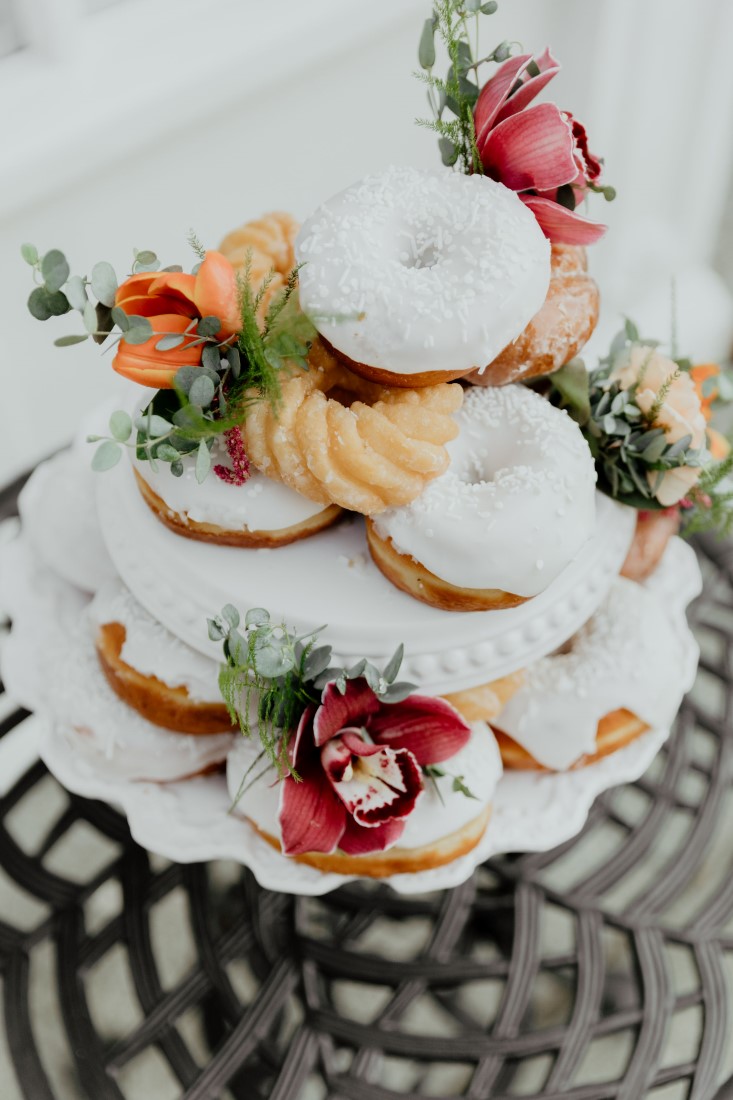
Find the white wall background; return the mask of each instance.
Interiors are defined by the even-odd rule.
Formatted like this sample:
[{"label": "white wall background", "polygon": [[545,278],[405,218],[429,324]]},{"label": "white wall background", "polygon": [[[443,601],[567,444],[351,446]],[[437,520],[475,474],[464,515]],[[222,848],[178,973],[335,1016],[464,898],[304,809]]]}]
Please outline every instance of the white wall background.
[{"label": "white wall background", "polygon": [[[104,257],[124,273],[132,245],[155,249],[167,263],[189,261],[186,236],[191,226],[212,247],[229,228],[268,209],[283,208],[303,217],[322,199],[360,176],[389,163],[439,164],[434,137],[411,123],[424,109],[422,87],[411,77],[421,23],[430,7],[420,0],[279,0],[122,0],[96,14],[73,20],[75,0],[23,0],[28,48],[0,62],[3,139],[0,167],[0,483],[69,439],[80,416],[113,389],[115,376],[95,345],[55,350],[53,337],[79,329],[71,318],[35,323],[24,307],[32,283],[17,250],[23,241],[64,249],[77,273]],[[483,21],[486,46],[510,37],[537,51],[550,44],[566,66],[551,88],[551,97],[586,122],[594,150],[606,156],[606,176],[620,191],[614,205],[595,200],[590,215],[609,221],[613,230],[592,255],[607,309],[600,344],[622,310],[632,313],[663,336],[669,327],[669,278],[677,272],[681,344],[702,359],[729,351],[733,321],[729,294],[711,266],[716,258],[730,269],[720,242],[733,156],[733,69],[727,57],[733,36],[733,2],[720,0],[501,0],[499,14]]]}]

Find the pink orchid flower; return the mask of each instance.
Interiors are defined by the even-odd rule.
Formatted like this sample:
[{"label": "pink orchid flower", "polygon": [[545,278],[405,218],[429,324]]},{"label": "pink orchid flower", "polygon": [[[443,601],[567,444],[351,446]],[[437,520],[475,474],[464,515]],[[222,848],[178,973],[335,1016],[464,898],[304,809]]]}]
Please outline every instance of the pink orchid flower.
[{"label": "pink orchid flower", "polygon": [[606,226],[589,221],[567,205],[568,200],[575,206],[586,196],[589,185],[599,182],[602,166],[598,159],[591,154],[584,125],[552,103],[529,104],[559,71],[560,66],[548,49],[534,61],[535,76],[528,72],[533,55],[527,54],[507,60],[481,90],[474,113],[477,149],[486,174],[518,193],[520,198],[534,213],[545,235],[554,243],[581,245],[595,243],[605,232]]},{"label": "pink orchid flower", "polygon": [[290,856],[313,851],[329,853],[337,848],[352,855],[385,850],[398,841],[423,789],[422,767],[450,759],[469,741],[470,727],[451,705],[441,698],[414,695],[394,705],[382,702],[363,678],[347,681],[345,694],[341,694],[334,682],[324,688],[320,706],[306,709],[289,744],[290,759],[301,780],[288,776],[281,783],[279,818],[283,853]]}]

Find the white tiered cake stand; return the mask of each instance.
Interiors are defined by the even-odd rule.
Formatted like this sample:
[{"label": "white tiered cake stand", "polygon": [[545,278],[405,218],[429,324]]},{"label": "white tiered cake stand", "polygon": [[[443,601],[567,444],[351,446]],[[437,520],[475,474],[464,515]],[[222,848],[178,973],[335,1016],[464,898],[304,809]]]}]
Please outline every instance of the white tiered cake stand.
[{"label": "white tiered cake stand", "polygon": [[[492,680],[547,653],[567,639],[601,602],[625,556],[635,516],[599,495],[597,532],[580,555],[542,596],[508,611],[468,614],[437,612],[407,597],[391,586],[369,561],[361,524],[355,521],[307,541],[273,551],[245,551],[191,542],[173,534],[154,518],[136,492],[128,467],[97,478],[101,528],[114,564],[139,600],[187,643],[217,658],[207,639],[205,619],[229,601],[241,609],[262,605],[301,631],[329,623],[323,639],[333,642],[339,657],[386,659],[401,639],[409,652],[403,674],[437,693]],[[52,773],[71,791],[117,805],[127,816],[133,836],[141,845],[181,863],[226,857],[247,865],[266,888],[304,894],[324,894],[349,880],[286,860],[233,813],[223,776],[163,784],[108,778],[71,752],[63,730],[54,722],[54,701],[37,654],[41,636],[48,661],[68,645],[71,632],[96,582],[111,572],[99,542],[86,456],[65,454],[39,468],[22,496],[23,531],[19,539],[0,549],[0,605],[11,611],[15,625],[0,654],[6,687],[18,701],[35,710],[42,720],[41,754]],[[498,852],[547,850],[579,832],[597,793],[641,775],[669,733],[655,728],[628,746],[595,764],[566,773],[513,772],[502,776],[495,795],[491,822],[478,848],[445,867],[388,880],[398,892],[413,893],[459,885],[485,859]],[[675,539],[650,583],[663,596],[671,625],[684,642],[688,662],[679,697],[693,684],[698,653],[683,612],[700,588],[700,576],[693,550]],[[57,507],[58,499],[72,502],[67,509]]]}]

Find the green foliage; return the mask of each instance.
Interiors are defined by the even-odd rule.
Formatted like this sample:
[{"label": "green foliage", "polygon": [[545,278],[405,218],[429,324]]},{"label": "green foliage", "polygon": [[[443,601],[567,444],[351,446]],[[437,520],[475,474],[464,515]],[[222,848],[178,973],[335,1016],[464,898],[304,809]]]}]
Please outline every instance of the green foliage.
[{"label": "green foliage", "polygon": [[343,694],[348,680],[363,677],[384,703],[399,701],[414,691],[414,685],[396,681],[403,656],[403,646],[399,647],[384,669],[380,670],[364,659],[347,669],[330,666],[331,646],[316,644],[323,628],[300,636],[291,632],[282,624],[273,624],[267,609],[253,608],[248,611],[242,624],[239,612],[231,605],[226,605],[218,616],[207,621],[210,640],[222,642],[225,661],[220,671],[219,686],[233,722],[238,724],[244,736],[252,736],[255,726],[266,756],[280,778],[289,775],[297,778],[288,755],[289,740],[306,707],[320,704],[322,690],[332,681]]},{"label": "green foliage", "polygon": [[[690,369],[690,359],[680,356],[673,357],[678,369],[660,388],[652,407],[645,414],[636,403],[636,396],[643,382],[646,366],[643,361],[635,384],[624,390],[613,372],[625,365],[633,348],[647,347],[649,362],[659,342],[641,339],[636,324],[627,319],[622,330],[614,338],[608,355],[601,361],[597,370],[588,372],[581,359],[573,360],[565,367],[549,376],[550,398],[554,404],[566,409],[581,427],[596,463],[599,489],[623,503],[641,510],[659,510],[665,507],[657,499],[656,494],[666,471],[685,467],[701,469],[700,477],[687,496],[683,510],[685,534],[711,529],[726,534],[733,531],[733,456],[715,464],[706,447],[692,448],[690,434],[673,443],[668,442],[664,429],[655,423],[671,387],[683,372]],[[719,378],[709,380],[715,388]]]},{"label": "green foliage", "polygon": [[441,802],[444,802],[440,788],[437,783],[437,779],[442,777],[449,776],[453,779],[451,786],[452,791],[456,793],[462,793],[464,797],[478,801],[477,797],[466,784],[463,775],[455,775],[447,771],[442,767],[433,763],[432,765],[424,765],[422,769],[425,776],[432,781],[434,789]]},{"label": "green foliage", "polygon": [[[498,6],[495,0],[485,3],[475,0],[437,0],[431,17],[423,25],[418,48],[418,60],[422,70],[414,75],[426,84],[432,118],[416,120],[418,125],[426,127],[437,133],[442,162],[449,167],[459,162],[463,173],[482,172],[482,167],[476,146],[473,112],[479,95],[479,69],[487,63],[504,61],[511,55],[510,43],[503,42],[486,56],[480,57],[479,34],[480,15],[492,15]],[[445,79],[436,76],[433,71],[436,61],[435,37],[437,33],[448,55],[449,67]],[[446,118],[446,111],[455,117]]]}]

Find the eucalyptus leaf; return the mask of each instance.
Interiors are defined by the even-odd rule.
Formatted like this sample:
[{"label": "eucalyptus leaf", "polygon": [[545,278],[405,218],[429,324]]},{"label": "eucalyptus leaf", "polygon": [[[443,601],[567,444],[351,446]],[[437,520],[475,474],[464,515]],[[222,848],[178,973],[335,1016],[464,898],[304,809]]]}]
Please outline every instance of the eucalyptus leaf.
[{"label": "eucalyptus leaf", "polygon": [[124,443],[131,437],[133,427],[131,418],[129,414],[122,410],[117,410],[110,415],[109,424],[109,428],[111,433],[115,440]]},{"label": "eucalyptus leaf", "polygon": [[163,336],[155,345],[155,350],[162,352],[174,349],[184,343],[184,335],[172,334]]},{"label": "eucalyptus leaf", "polygon": [[178,369],[175,374],[174,380],[176,389],[187,396],[191,387],[199,373],[200,368],[191,366],[185,366]]},{"label": "eucalyptus leaf", "polygon": [[241,371],[241,356],[238,348],[234,346],[227,349],[226,357],[229,363],[232,373],[232,375],[235,380],[238,378]]},{"label": "eucalyptus leaf", "polygon": [[449,167],[454,165],[458,159],[459,151],[457,146],[447,137],[440,137],[438,143],[439,149],[443,165]]},{"label": "eucalyptus leaf", "polygon": [[384,670],[383,675],[388,684],[392,684],[395,680],[401,666],[404,656],[404,645],[401,643],[397,648]]},{"label": "eucalyptus leaf", "polygon": [[99,344],[103,344],[107,337],[113,329],[114,325],[112,318],[112,312],[110,308],[98,302],[95,309],[97,330],[93,336],[94,341]]},{"label": "eucalyptus leaf", "polygon": [[205,440],[201,440],[197,452],[195,466],[195,471],[196,481],[200,484],[204,482],[210,471],[211,467],[211,455]]},{"label": "eucalyptus leaf", "polygon": [[424,23],[419,42],[418,51],[418,60],[421,67],[426,70],[430,70],[435,63],[436,59],[433,19],[428,17]]},{"label": "eucalyptus leaf", "polygon": [[165,267],[161,269],[162,272],[171,273],[180,273],[184,270],[181,265],[173,264]]},{"label": "eucalyptus leaf", "polygon": [[180,453],[175,446],[167,442],[163,442],[155,447],[155,457],[164,462],[171,463],[176,462],[180,460]]},{"label": "eucalyptus leaf", "polygon": [[390,685],[384,693],[380,697],[383,702],[390,703],[395,703],[403,701],[415,692],[416,688],[415,684],[407,682],[400,682],[399,681]]},{"label": "eucalyptus leaf", "polygon": [[53,316],[61,316],[69,312],[71,308],[67,298],[62,291],[58,291],[48,294],[48,305]]},{"label": "eucalyptus leaf", "polygon": [[488,2],[482,4],[480,9],[483,14],[490,15],[495,13],[498,8],[498,4],[497,0],[488,0]]},{"label": "eucalyptus leaf", "polygon": [[207,337],[213,337],[218,333],[221,327],[221,322],[219,318],[213,315],[208,315],[201,318],[197,326],[196,330],[199,335]]},{"label": "eucalyptus leaf", "polygon": [[22,258],[30,265],[33,266],[38,262],[38,253],[36,248],[34,245],[27,243],[23,243],[20,249]]},{"label": "eucalyptus leaf", "polygon": [[328,668],[330,661],[333,647],[326,645],[315,648],[311,651],[305,659],[304,668],[304,678],[307,680],[314,680],[323,672]]},{"label": "eucalyptus leaf", "polygon": [[240,615],[236,607],[231,604],[226,604],[222,610],[221,616],[228,624],[231,629],[236,629],[240,623]]},{"label": "eucalyptus leaf", "polygon": [[589,377],[588,372],[582,360],[577,358],[572,360],[551,375],[551,383],[560,395],[569,413],[576,422],[582,426],[589,421],[591,410],[589,392]]},{"label": "eucalyptus leaf", "polygon": [[63,347],[75,345],[85,341],[88,339],[88,334],[78,334],[76,335],[70,335],[59,337],[54,340],[54,346],[59,347]]},{"label": "eucalyptus leaf", "polygon": [[672,459],[681,456],[690,447],[692,440],[692,434],[687,434],[679,440],[674,443],[665,454],[665,459]]},{"label": "eucalyptus leaf", "polygon": [[181,477],[183,473],[183,464],[179,459],[179,461],[172,463],[170,467],[171,474],[176,477]]},{"label": "eucalyptus leaf", "polygon": [[125,311],[120,307],[113,307],[111,310],[111,318],[123,334],[130,330],[130,319]]},{"label": "eucalyptus leaf", "polygon": [[667,442],[663,433],[662,435],[651,442],[645,447],[642,453],[643,460],[648,463],[653,464],[659,461],[662,457],[667,446]]},{"label": "eucalyptus leaf", "polygon": [[135,252],[135,260],[138,265],[147,266],[155,264],[158,259],[156,253],[150,250],[141,250]]},{"label": "eucalyptus leaf", "polygon": [[124,333],[124,339],[128,344],[139,345],[144,343],[151,339],[154,334],[152,326],[148,318],[135,315],[128,315],[127,319],[129,324],[128,330]]},{"label": "eucalyptus leaf", "polygon": [[100,261],[93,266],[91,276],[91,287],[94,294],[100,302],[109,307],[114,306],[118,282],[114,269],[111,264],[106,261]]},{"label": "eucalyptus leaf", "polygon": [[252,608],[247,611],[245,618],[245,627],[249,629],[254,626],[260,626],[270,623],[270,616],[268,611],[263,608]]},{"label": "eucalyptus leaf", "polygon": [[159,415],[155,414],[150,415],[144,414],[135,419],[134,425],[136,430],[151,438],[161,437],[171,431],[171,424]]},{"label": "eucalyptus leaf", "polygon": [[94,454],[92,461],[92,469],[97,472],[103,472],[112,468],[119,462],[122,455],[122,451],[118,443],[112,440],[106,440],[99,445]]},{"label": "eucalyptus leaf", "polygon": [[47,290],[51,293],[59,291],[69,277],[70,273],[69,265],[63,253],[59,250],[54,249],[45,254],[41,262],[41,272]]},{"label": "eucalyptus leaf", "polygon": [[82,313],[82,315],[84,326],[89,334],[93,335],[97,329],[97,315],[95,306],[91,302],[87,302]]},{"label": "eucalyptus leaf", "polygon": [[190,388],[188,396],[191,404],[199,408],[202,408],[209,405],[215,394],[215,385],[209,377],[204,375],[199,375],[194,381]]},{"label": "eucalyptus leaf", "polygon": [[215,642],[224,640],[225,634],[220,625],[214,619],[207,618],[207,622],[208,636],[210,640]]},{"label": "eucalyptus leaf", "polygon": [[47,320],[53,315],[48,302],[49,295],[45,287],[38,287],[31,292],[27,301],[27,306],[32,316],[39,321],[43,321]]},{"label": "eucalyptus leaf", "polygon": [[221,364],[221,354],[219,348],[211,345],[204,346],[202,354],[202,363],[204,367],[212,371],[217,372]]},{"label": "eucalyptus leaf", "polygon": [[84,281],[79,275],[71,275],[65,284],[65,293],[68,300],[73,309],[83,312],[88,303],[88,298]]}]

